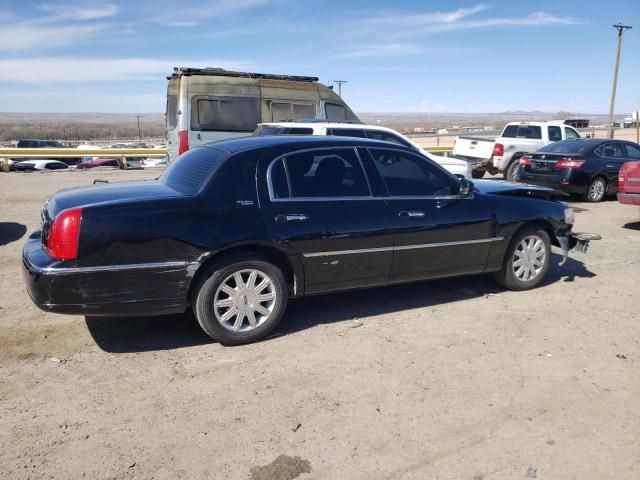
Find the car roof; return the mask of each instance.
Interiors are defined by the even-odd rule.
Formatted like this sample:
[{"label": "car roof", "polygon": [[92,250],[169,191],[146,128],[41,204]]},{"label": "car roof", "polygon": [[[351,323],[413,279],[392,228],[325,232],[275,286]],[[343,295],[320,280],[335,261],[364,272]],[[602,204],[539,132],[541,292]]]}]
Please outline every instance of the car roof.
[{"label": "car roof", "polygon": [[276,135],[274,136],[264,136],[246,137],[210,143],[203,146],[210,148],[215,148],[231,154],[248,150],[277,146],[285,146],[290,145],[296,148],[307,148],[341,146],[363,146],[391,148],[395,148],[410,151],[414,151],[406,147],[394,144],[391,145],[387,142],[376,140],[352,137],[306,135]]},{"label": "car roof", "polygon": [[376,125],[369,125],[360,123],[346,122],[333,122],[325,121],[303,122],[277,122],[262,122],[257,125],[260,126],[279,126],[289,128],[312,128],[316,127],[325,128],[330,128],[359,129],[376,130],[383,131],[387,131],[395,133],[400,133],[390,128]]}]

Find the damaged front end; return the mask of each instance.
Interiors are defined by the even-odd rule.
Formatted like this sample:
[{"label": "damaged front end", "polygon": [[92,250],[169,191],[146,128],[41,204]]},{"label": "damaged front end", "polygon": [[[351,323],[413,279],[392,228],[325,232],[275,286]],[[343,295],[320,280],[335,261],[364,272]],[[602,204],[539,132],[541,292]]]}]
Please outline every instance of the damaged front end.
[{"label": "damaged front end", "polygon": [[571,232],[567,230],[565,232],[556,234],[556,238],[562,250],[562,255],[563,257],[561,261],[558,265],[563,266],[566,262],[568,258],[568,254],[571,249],[581,253],[586,253],[588,249],[590,240],[600,240],[601,236],[596,234],[586,233]]}]

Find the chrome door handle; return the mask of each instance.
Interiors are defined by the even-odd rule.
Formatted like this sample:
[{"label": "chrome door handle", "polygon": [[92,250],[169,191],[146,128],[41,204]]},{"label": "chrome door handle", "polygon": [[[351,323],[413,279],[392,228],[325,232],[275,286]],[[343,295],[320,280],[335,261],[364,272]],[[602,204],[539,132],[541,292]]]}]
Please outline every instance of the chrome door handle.
[{"label": "chrome door handle", "polygon": [[295,222],[300,223],[305,222],[309,220],[309,216],[305,214],[283,214],[275,216],[275,221],[278,223],[288,223]]},{"label": "chrome door handle", "polygon": [[424,218],[426,214],[422,211],[402,211],[398,213],[398,217],[401,219],[415,219]]}]

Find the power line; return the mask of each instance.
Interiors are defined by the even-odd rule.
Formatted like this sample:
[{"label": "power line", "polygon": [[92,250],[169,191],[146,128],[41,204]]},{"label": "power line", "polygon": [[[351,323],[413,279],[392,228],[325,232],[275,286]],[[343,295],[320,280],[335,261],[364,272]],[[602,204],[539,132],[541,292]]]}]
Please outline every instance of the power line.
[{"label": "power line", "polygon": [[610,104],[608,123],[609,123],[609,130],[608,134],[609,138],[613,138],[614,135],[613,120],[614,109],[619,67],[620,57],[622,38],[624,31],[632,28],[632,26],[620,24],[612,25],[618,32],[617,52],[616,57],[611,97]]},{"label": "power line", "polygon": [[333,83],[338,85],[338,94],[341,98],[342,94],[341,93],[342,91],[342,85],[349,82],[345,80],[333,80]]}]

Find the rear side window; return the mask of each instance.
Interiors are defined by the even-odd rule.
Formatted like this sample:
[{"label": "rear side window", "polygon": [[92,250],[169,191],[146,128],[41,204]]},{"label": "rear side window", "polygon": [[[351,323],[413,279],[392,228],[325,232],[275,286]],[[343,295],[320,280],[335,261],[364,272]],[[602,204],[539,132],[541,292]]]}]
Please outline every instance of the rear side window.
[{"label": "rear side window", "polygon": [[312,103],[301,103],[279,102],[271,102],[271,121],[277,122],[290,120],[311,119],[316,117],[316,106]]},{"label": "rear side window", "polygon": [[501,137],[510,138],[542,139],[540,126],[521,125],[508,125],[504,130]]},{"label": "rear side window", "polygon": [[313,128],[293,127],[293,128],[274,126],[263,126],[257,128],[253,135],[256,136],[284,135],[313,135]]},{"label": "rear side window", "polygon": [[430,164],[426,159],[402,152],[378,149],[370,149],[375,165],[383,179],[391,196],[447,196],[455,194],[455,186],[453,180],[437,168]]},{"label": "rear side window", "polygon": [[626,158],[623,143],[613,142],[602,145],[595,150],[596,154],[602,157],[607,158]]},{"label": "rear side window", "polygon": [[327,120],[342,121],[350,121],[357,120],[353,114],[344,106],[339,104],[329,103],[325,103],[325,113]]},{"label": "rear side window", "polygon": [[177,109],[178,99],[177,95],[167,95],[166,118],[166,126],[168,130],[172,130],[176,128],[177,124]]},{"label": "rear side window", "polygon": [[206,147],[202,147],[188,151],[170,164],[169,168],[160,176],[158,180],[176,191],[189,195],[196,195],[208,181],[223,162],[227,158],[228,154],[215,148]]},{"label": "rear side window", "polygon": [[215,98],[201,97],[195,96],[192,101],[192,119],[191,126],[193,130],[206,131],[211,131],[252,132],[256,127],[260,120],[260,107],[258,98],[242,97],[233,97]]},{"label": "rear side window", "polygon": [[325,149],[296,153],[288,155],[274,164],[271,169],[271,185],[274,198],[323,198],[356,197],[371,196],[364,171],[354,150],[350,149]]},{"label": "rear side window", "polygon": [[361,129],[350,129],[334,128],[327,130],[327,135],[349,137],[366,138],[365,130]]},{"label": "rear side window", "polygon": [[554,142],[562,140],[562,131],[561,127],[555,126],[549,126],[548,129],[548,133],[549,141]]}]

